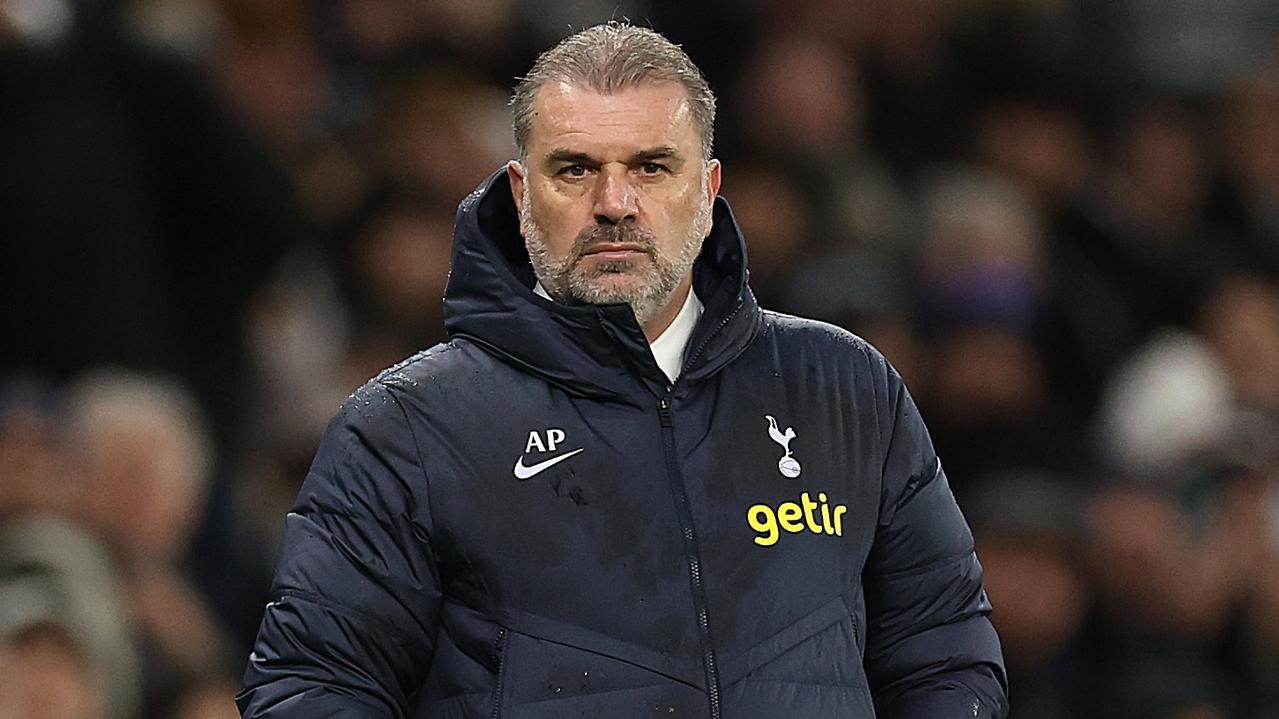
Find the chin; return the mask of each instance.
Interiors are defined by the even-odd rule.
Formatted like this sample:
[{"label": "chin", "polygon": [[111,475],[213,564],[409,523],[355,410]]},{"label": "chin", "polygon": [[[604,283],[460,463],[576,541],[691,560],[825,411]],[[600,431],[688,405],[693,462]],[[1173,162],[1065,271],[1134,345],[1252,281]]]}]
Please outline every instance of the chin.
[{"label": "chin", "polygon": [[646,285],[642,273],[635,271],[628,272],[610,272],[597,275],[589,279],[587,283],[591,295],[599,299],[596,303],[621,303],[630,302],[638,294],[642,292]]}]

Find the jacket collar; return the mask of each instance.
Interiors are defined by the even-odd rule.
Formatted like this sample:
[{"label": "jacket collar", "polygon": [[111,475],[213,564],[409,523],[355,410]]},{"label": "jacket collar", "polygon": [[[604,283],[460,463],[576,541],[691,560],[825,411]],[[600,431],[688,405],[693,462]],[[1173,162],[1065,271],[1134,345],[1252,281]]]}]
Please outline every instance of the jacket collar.
[{"label": "jacket collar", "polygon": [[[445,326],[450,336],[470,338],[515,364],[577,395],[638,401],[640,396],[664,394],[667,381],[651,356],[646,338],[626,304],[598,305],[556,303],[534,294],[535,278],[518,226],[518,217],[504,168],[493,174],[460,204],[455,225],[451,272],[444,302]],[[713,210],[713,228],[694,267],[694,286],[706,309],[690,340],[680,382],[693,382],[714,374],[746,348],[758,329],[761,312],[748,286],[744,242],[726,201],[717,197]]]}]

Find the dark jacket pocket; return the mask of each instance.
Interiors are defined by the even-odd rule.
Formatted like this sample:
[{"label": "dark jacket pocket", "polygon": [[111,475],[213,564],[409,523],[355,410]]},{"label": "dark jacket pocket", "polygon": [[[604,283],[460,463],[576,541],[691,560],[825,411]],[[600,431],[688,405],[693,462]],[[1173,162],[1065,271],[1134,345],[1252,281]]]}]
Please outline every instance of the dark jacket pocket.
[{"label": "dark jacket pocket", "polygon": [[502,631],[501,652],[492,717],[503,719],[529,719],[570,716],[607,716],[611,719],[655,716],[701,716],[707,712],[707,694],[694,673],[696,663],[687,667],[667,656],[609,638],[524,615],[518,629],[507,628]]},{"label": "dark jacket pocket", "polygon": [[802,716],[806,718],[874,719],[873,702],[862,663],[855,616],[842,599],[836,598],[740,655],[725,658],[723,697],[726,716],[745,719],[785,716]]}]

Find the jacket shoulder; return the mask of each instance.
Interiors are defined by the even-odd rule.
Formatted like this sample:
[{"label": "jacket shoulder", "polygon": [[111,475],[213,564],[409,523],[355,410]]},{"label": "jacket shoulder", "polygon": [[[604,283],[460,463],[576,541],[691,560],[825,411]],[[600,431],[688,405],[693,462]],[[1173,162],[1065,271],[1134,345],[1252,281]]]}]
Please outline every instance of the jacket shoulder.
[{"label": "jacket shoulder", "polygon": [[454,339],[423,350],[381,371],[355,393],[387,391],[399,394],[422,394],[428,392],[432,386],[447,386],[477,375],[490,369],[497,361],[490,355],[468,340]]},{"label": "jacket shoulder", "polygon": [[405,434],[409,406],[419,404],[431,397],[446,394],[435,390],[458,385],[460,379],[484,374],[485,353],[466,342],[449,341],[423,350],[381,371],[347,396],[330,422],[326,435],[336,435],[341,429],[356,430],[370,438],[391,438]]},{"label": "jacket shoulder", "polygon": [[801,317],[771,310],[762,310],[764,334],[771,336],[786,349],[797,347],[807,347],[836,355],[844,354],[852,358],[865,360],[871,369],[888,374],[892,374],[891,366],[881,352],[865,339],[837,325],[813,319]]}]

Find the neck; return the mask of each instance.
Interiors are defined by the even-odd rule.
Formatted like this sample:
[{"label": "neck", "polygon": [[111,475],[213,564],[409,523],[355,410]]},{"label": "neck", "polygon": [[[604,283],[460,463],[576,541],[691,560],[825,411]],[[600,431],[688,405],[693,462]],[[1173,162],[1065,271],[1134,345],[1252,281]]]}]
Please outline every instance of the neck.
[{"label": "neck", "polygon": [[671,324],[682,308],[691,290],[691,273],[689,273],[676,289],[670,301],[652,318],[641,326],[647,339],[650,344],[661,335]]}]

